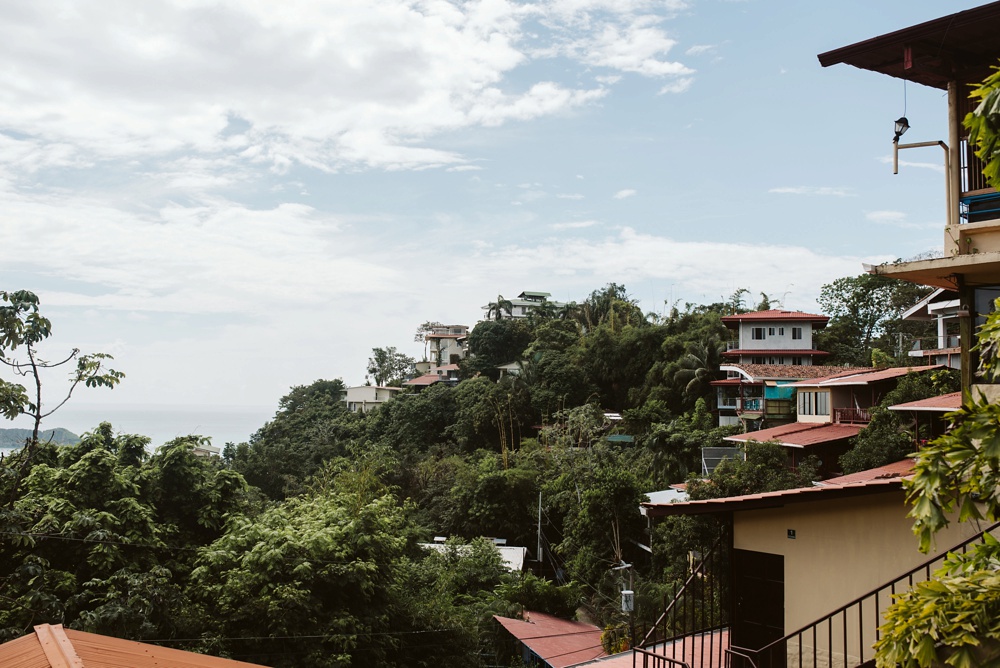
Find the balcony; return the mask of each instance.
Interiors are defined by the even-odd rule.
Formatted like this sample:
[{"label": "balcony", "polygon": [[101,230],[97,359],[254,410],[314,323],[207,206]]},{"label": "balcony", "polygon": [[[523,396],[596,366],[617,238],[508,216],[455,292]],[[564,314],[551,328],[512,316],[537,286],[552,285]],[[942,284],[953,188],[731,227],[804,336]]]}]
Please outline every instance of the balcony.
[{"label": "balcony", "polygon": [[834,422],[844,424],[868,424],[871,420],[871,408],[834,408]]}]

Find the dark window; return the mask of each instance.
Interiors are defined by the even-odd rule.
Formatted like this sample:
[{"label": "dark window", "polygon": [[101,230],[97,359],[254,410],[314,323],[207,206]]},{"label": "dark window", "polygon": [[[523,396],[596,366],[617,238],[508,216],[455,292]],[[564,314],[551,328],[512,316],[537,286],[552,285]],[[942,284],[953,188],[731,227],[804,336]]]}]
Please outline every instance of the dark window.
[{"label": "dark window", "polygon": [[766,338],[765,327],[753,327],[752,330],[752,340],[763,340]]},{"label": "dark window", "polygon": [[792,339],[799,340],[803,339],[802,332],[802,327],[792,327]]}]

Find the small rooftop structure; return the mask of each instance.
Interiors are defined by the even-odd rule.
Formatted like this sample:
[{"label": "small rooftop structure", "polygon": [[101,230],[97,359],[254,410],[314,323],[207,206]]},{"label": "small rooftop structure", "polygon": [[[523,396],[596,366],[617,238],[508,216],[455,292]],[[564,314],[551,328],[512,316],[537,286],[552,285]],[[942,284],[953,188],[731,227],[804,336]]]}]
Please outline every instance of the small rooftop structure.
[{"label": "small rooftop structure", "polygon": [[262,665],[204,655],[156,645],[67,629],[60,625],[43,624],[34,627],[33,633],[0,645],[0,664],[5,668],[251,668],[267,668]]}]

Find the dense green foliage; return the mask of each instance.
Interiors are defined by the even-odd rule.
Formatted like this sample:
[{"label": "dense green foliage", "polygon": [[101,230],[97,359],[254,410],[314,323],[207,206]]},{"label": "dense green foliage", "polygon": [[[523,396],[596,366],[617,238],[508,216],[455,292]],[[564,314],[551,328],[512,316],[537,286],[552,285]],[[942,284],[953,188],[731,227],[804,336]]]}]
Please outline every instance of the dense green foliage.
[{"label": "dense green foliage", "polygon": [[1000,189],[1000,67],[994,66],[995,72],[985,79],[981,85],[974,88],[969,97],[978,102],[973,111],[967,114],[964,120],[964,125],[969,131],[969,144],[975,148],[976,155],[984,164],[983,173],[991,187]]},{"label": "dense green foliage", "polygon": [[[984,545],[963,554],[950,556],[932,579],[901,595],[887,611],[880,639],[876,642],[877,662],[880,667],[927,668],[942,660],[958,668],[1000,664],[1000,544],[989,536]],[[948,525],[957,512],[959,522],[986,520],[989,524],[1000,520],[1000,406],[975,389],[966,397],[962,409],[951,415],[952,429],[916,454],[915,475],[905,483],[921,551],[930,550],[935,533]],[[994,309],[979,332],[981,349],[995,352],[1000,344],[1000,311]],[[1000,363],[994,354],[982,355],[980,374],[988,383],[1000,382]]]},{"label": "dense green foliage", "polygon": [[[492,615],[534,610],[570,617],[581,609],[598,624],[624,628],[618,593],[630,582],[636,593],[635,629],[647,629],[687,571],[690,551],[703,551],[717,535],[714,519],[675,518],[651,528],[637,511],[647,492],[688,480],[694,498],[767,491],[809,483],[810,470],[788,471],[784,452],[773,444],[750,444],[744,460],[726,462],[701,483],[701,447],[721,445],[734,428],[720,428],[711,409],[719,363],[730,333],[719,318],[747,308],[744,289],[726,303],[672,309],[662,316],[644,316],[622,286],[611,284],[560,310],[547,302],[525,318],[511,319],[507,301],[498,296],[489,319],[476,325],[467,342],[476,356],[462,362],[463,381],[406,391],[368,414],[347,411],[340,379],[290,388],[271,419],[245,443],[227,444],[220,459],[196,457],[197,436],[174,440],[150,455],[144,437],[119,434],[104,423],[74,446],[44,444],[0,460],[0,499],[12,499],[0,515],[0,634],[9,639],[44,621],[278,666],[447,666],[512,665],[503,643],[497,643]],[[486,535],[527,547],[537,575],[508,573]],[[399,380],[387,347],[369,369],[378,383]],[[417,544],[440,535],[452,537],[441,551],[427,551]]]}]

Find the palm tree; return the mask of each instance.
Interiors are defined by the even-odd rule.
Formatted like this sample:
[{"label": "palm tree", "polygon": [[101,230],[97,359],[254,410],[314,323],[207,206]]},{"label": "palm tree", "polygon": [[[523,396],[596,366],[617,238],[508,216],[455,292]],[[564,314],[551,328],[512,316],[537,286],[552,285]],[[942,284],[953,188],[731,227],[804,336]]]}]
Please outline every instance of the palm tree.
[{"label": "palm tree", "polygon": [[487,319],[491,319],[499,321],[503,319],[503,313],[506,312],[509,318],[513,316],[513,305],[511,301],[498,294],[497,300],[489,304],[487,308]]},{"label": "palm tree", "polygon": [[674,374],[674,381],[678,383],[684,383],[684,396],[693,402],[699,398],[707,395],[710,391],[710,382],[716,379],[718,372],[722,353],[726,345],[716,335],[712,335],[707,340],[689,343],[686,354],[680,360],[681,369]]}]

